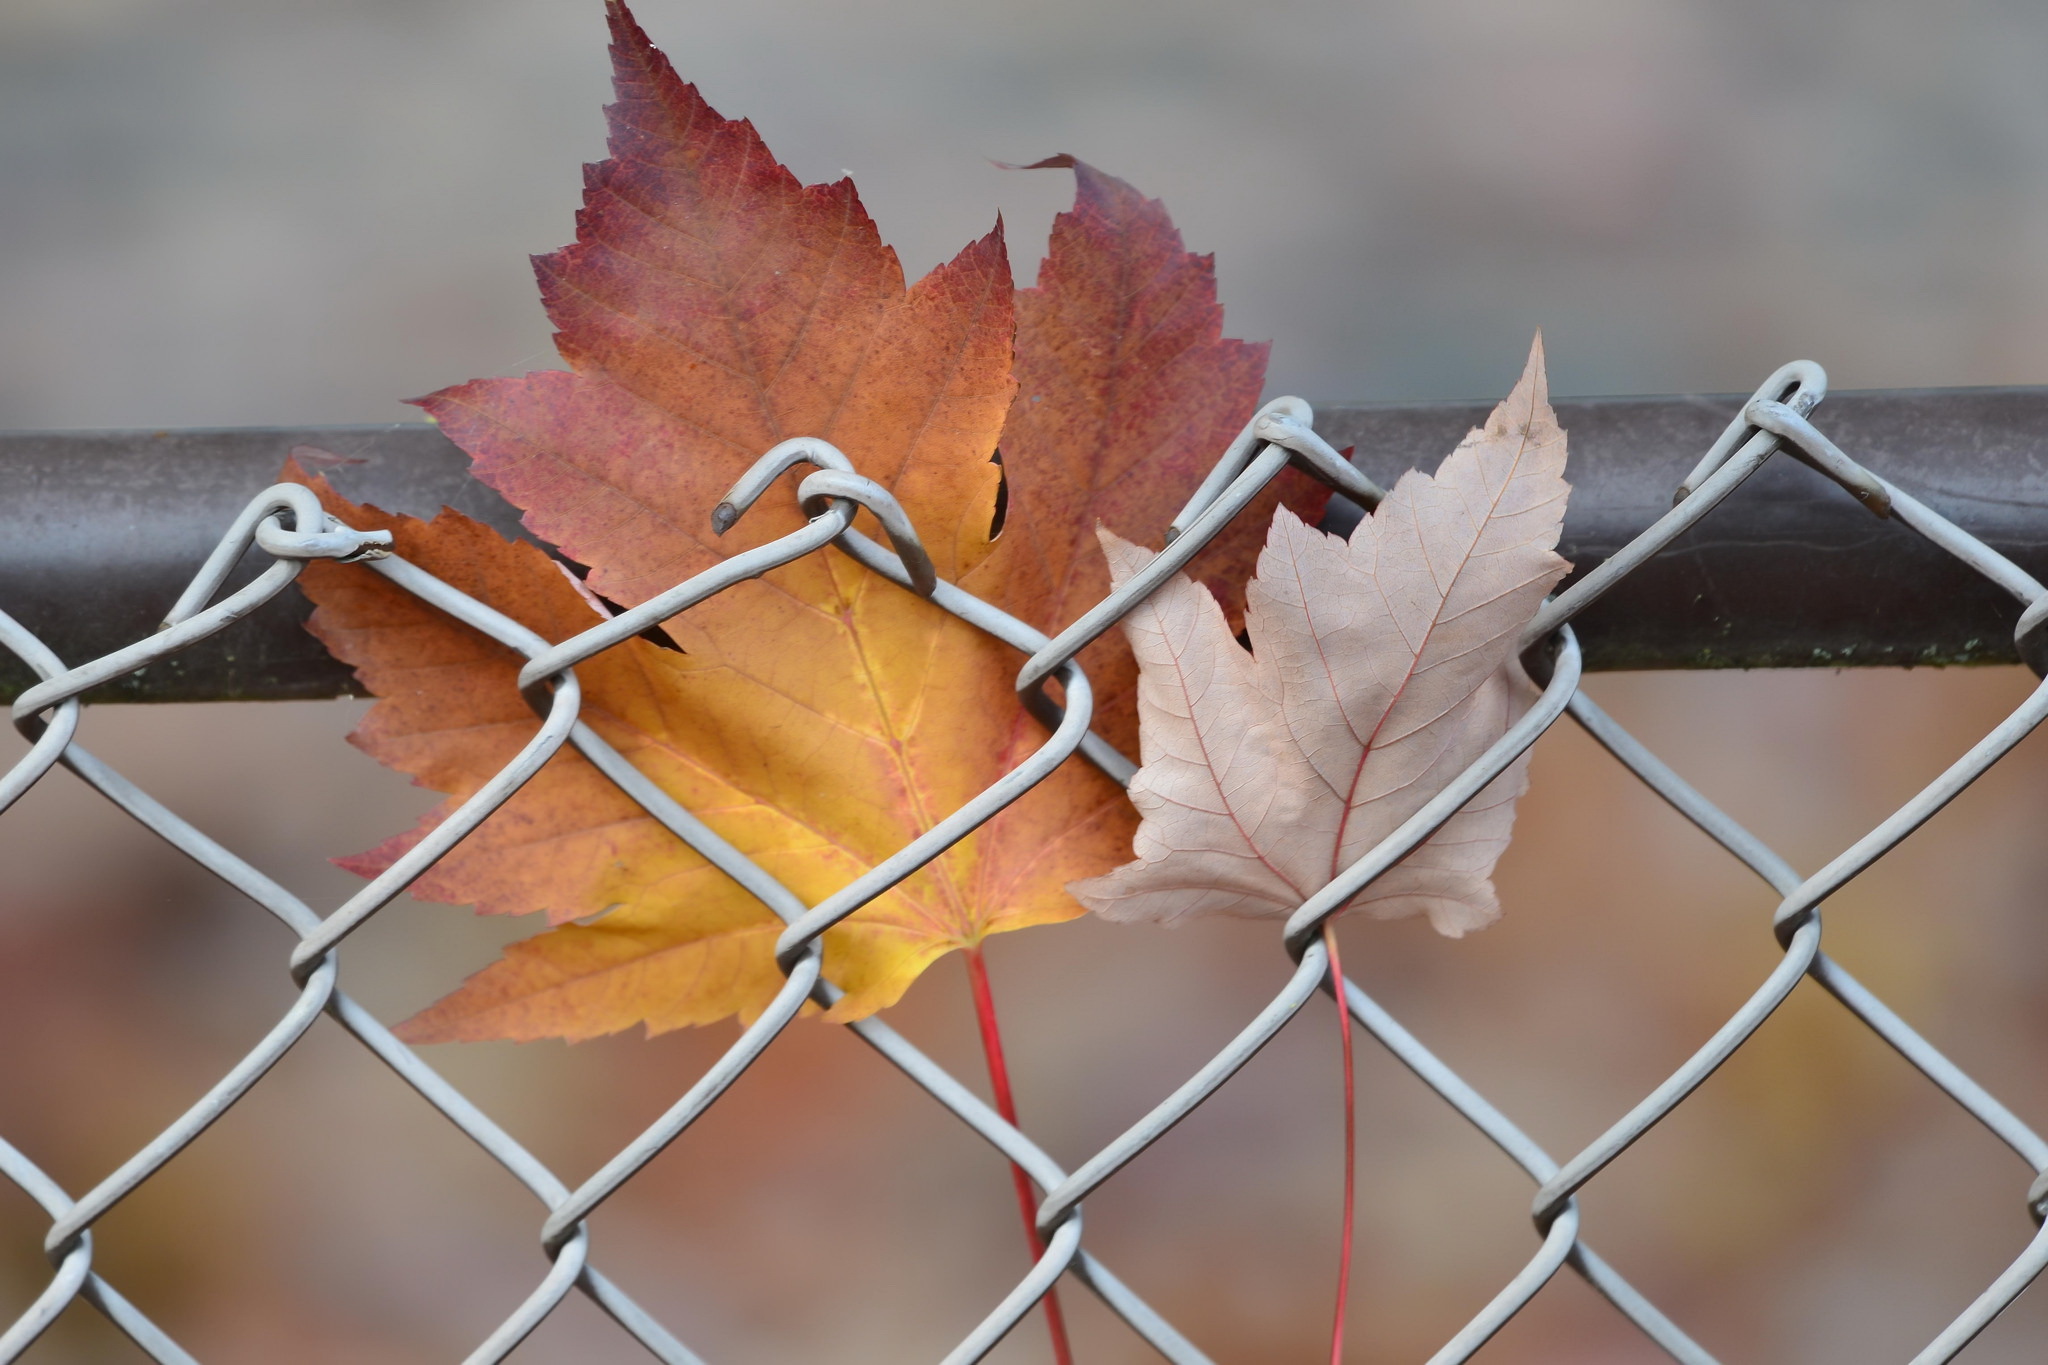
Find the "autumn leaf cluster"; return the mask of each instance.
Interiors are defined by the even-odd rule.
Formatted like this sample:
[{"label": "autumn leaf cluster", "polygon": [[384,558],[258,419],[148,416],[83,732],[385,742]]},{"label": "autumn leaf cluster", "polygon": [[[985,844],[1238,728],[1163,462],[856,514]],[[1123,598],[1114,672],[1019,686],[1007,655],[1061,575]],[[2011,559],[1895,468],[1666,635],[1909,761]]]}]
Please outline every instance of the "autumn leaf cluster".
[{"label": "autumn leaf cluster", "polygon": [[[848,181],[804,186],[769,153],[751,124],[719,116],[613,0],[608,159],[587,167],[575,243],[533,262],[564,368],[460,384],[415,400],[471,458],[473,474],[519,508],[533,540],[514,542],[447,509],[429,522],[361,505],[294,467],[345,523],[393,532],[396,553],[554,642],[805,523],[794,495],[767,496],[722,537],[711,514],[763,452],[796,435],[828,440],[901,503],[941,577],[1051,635],[1136,571],[1258,403],[1267,348],[1223,337],[1212,260],[1187,252],[1161,204],[1069,156],[1036,165],[1074,172],[1075,205],[1056,218],[1034,288],[1014,287],[1001,225],[911,285]],[[830,1014],[851,1020],[892,1004],[934,959],[999,933],[1081,914],[1164,921],[1200,913],[1283,914],[1402,821],[1500,735],[1529,694],[1514,661],[1520,630],[1561,573],[1564,441],[1546,402],[1540,344],[1512,396],[1431,477],[1411,472],[1348,542],[1313,530],[1322,490],[1290,471],[1244,509],[1181,575],[1084,651],[1099,734],[1145,760],[1129,791],[1074,759],[941,856],[824,934],[824,971],[845,993]],[[738,584],[579,665],[582,720],[676,801],[809,905],[838,892],[1013,769],[1045,740],[1014,694],[1017,651],[829,549]],[[568,748],[412,886],[418,896],[551,923],[403,1026],[414,1041],[587,1036],[753,1017],[779,989],[777,918]],[[413,829],[342,863],[378,874],[514,758],[538,725],[516,685],[524,658],[362,567],[314,561],[304,571],[314,630],[379,699],[352,741],[447,800]],[[1355,902],[1461,933],[1498,913],[1490,880],[1526,779],[1519,763]]]}]

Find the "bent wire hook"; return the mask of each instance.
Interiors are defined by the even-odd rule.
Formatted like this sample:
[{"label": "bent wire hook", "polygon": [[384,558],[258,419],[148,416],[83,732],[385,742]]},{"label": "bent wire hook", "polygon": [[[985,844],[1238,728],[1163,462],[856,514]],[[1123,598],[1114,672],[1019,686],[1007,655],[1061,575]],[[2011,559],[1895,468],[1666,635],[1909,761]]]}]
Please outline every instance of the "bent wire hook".
[{"label": "bent wire hook", "polygon": [[932,597],[937,581],[937,573],[911,522],[894,495],[875,481],[858,474],[850,460],[834,446],[818,438],[801,437],[787,440],[770,449],[742,476],[712,513],[714,532],[723,536],[782,473],[801,464],[815,465],[818,471],[805,478],[798,488],[799,504],[814,521],[836,511],[851,525],[854,504],[872,513],[880,523],[901,560],[912,590],[922,597]]},{"label": "bent wire hook", "polygon": [[[1311,406],[1299,398],[1282,397],[1265,404],[1241,430],[1167,529],[1164,548],[1152,560],[1032,654],[1020,670],[1015,686],[1027,709],[1049,727],[1058,726],[1063,709],[1044,692],[1044,682],[1152,594],[1188,562],[1288,464],[1294,464],[1371,510],[1386,494],[1313,430]],[[1085,754],[1114,779],[1127,786],[1138,766],[1095,736]]]},{"label": "bent wire hook", "polygon": [[713,532],[723,536],[784,472],[802,463],[819,468],[798,487],[800,501],[811,518],[808,526],[736,554],[673,587],[578,634],[531,655],[519,676],[519,687],[536,710],[545,710],[548,680],[579,663],[677,615],[741,581],[758,577],[854,533],[851,529],[858,509],[874,514],[897,549],[912,590],[929,597],[937,575],[907,515],[887,489],[855,473],[845,454],[818,438],[802,437],[784,441],[766,452],[739,479],[711,514]]}]

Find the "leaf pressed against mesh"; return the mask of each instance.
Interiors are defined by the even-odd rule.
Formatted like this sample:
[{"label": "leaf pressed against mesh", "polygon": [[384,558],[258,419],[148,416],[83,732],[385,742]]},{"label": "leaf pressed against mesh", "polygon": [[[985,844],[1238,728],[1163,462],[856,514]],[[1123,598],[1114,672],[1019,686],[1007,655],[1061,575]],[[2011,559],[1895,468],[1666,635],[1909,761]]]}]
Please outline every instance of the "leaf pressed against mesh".
[{"label": "leaf pressed against mesh", "polygon": [[[756,1010],[781,982],[771,960],[777,922],[728,888],[725,878],[677,841],[573,750],[566,750],[412,887],[423,899],[473,902],[486,914],[544,909],[561,927],[507,948],[505,960],[402,1030],[413,1039],[593,1037],[644,1021],[655,1031]],[[534,735],[535,719],[516,689],[522,656],[437,611],[375,574],[321,562],[301,577],[317,603],[313,630],[381,699],[350,740],[387,764],[452,798],[417,827],[342,865],[370,876],[389,864],[512,757]],[[717,813],[721,830],[793,884],[834,876],[829,847],[776,856],[802,835],[769,803],[751,797],[679,746],[668,722],[693,661],[635,638],[579,666],[584,720],[681,800]],[[450,510],[428,523],[348,503],[318,479],[302,479],[320,492],[328,511],[357,528],[392,530],[396,553],[545,636],[565,639],[598,620],[568,575],[534,545],[516,543]],[[842,925],[826,937],[828,962],[866,933],[889,932],[879,926]],[[563,923],[611,909],[594,925]]]},{"label": "leaf pressed against mesh", "polygon": [[[1251,653],[1238,644],[1211,594],[1179,575],[1124,620],[1141,669],[1139,700],[1143,765],[1130,790],[1142,818],[1131,863],[1072,888],[1093,911],[1113,919],[1170,921],[1207,913],[1284,916],[1395,829],[1492,745],[1526,706],[1530,686],[1514,661],[1520,632],[1570,566],[1554,552],[1566,504],[1565,437],[1548,406],[1540,338],[1514,391],[1430,476],[1411,470],[1347,541],[1312,529],[1284,509],[1277,511],[1246,600]],[[1499,915],[1490,875],[1511,834],[1515,802],[1527,785],[1524,754],[1429,839],[1350,902],[1386,919],[1423,913],[1448,936],[1484,926]],[[1140,569],[1152,555],[1105,532],[1102,544],[1118,582]]]},{"label": "leaf pressed against mesh", "polygon": [[[1003,584],[998,604],[1050,632],[1066,625],[1108,594],[1112,583],[1094,539],[1098,521],[1146,541],[1160,540],[1171,518],[1257,407],[1270,347],[1224,337],[1212,258],[1187,253],[1163,205],[1071,156],[1057,156],[1026,168],[1071,167],[1076,175],[1077,202],[1057,219],[1036,287],[1018,293],[1017,395],[1001,436],[1006,466],[1015,466],[1008,503],[1036,549]],[[1313,522],[1328,490],[1290,469],[1234,519],[1195,561],[1203,577],[1238,586],[1251,576],[1266,521],[1283,494]],[[1096,730],[1126,752],[1136,749],[1136,662],[1113,634],[1080,655],[1097,697]]]},{"label": "leaf pressed against mesh", "polygon": [[[590,589],[627,606],[803,523],[793,495],[771,493],[720,541],[710,511],[763,450],[795,434],[827,438],[900,499],[944,576],[1042,628],[1056,630],[1108,586],[1074,546],[1096,518],[1154,541],[1256,403],[1265,350],[1222,339],[1209,261],[1187,254],[1160,206],[1078,162],[1076,209],[1060,216],[1040,287],[1014,291],[999,229],[909,288],[849,183],[803,187],[767,151],[750,125],[718,116],[615,3],[610,159],[588,169],[576,243],[535,262],[566,369],[462,384],[419,400],[537,535],[588,567]],[[967,801],[1044,741],[1013,695],[1017,654],[831,550],[732,588],[665,624],[681,653],[634,641],[579,667],[589,721],[657,782],[811,904],[823,899]],[[519,945],[408,1026],[414,1039],[599,1035],[643,1022],[653,1030],[759,1011],[780,983],[769,949],[781,924],[566,751],[417,885],[418,894],[502,914],[545,910],[558,926]],[[998,932],[1079,914],[1064,885],[1123,857],[1134,818],[1120,789],[1073,761],[958,847],[827,935],[826,973],[849,992],[834,1014],[851,1019],[891,1003],[934,958]],[[317,565],[305,575],[318,631],[380,698],[357,744],[457,802],[483,784],[536,724],[516,695],[514,655],[383,589],[359,566]],[[446,513],[429,524],[346,506],[328,489],[329,507],[353,525],[391,525],[402,553],[555,640],[588,627],[592,608],[548,557]],[[1111,723],[1130,728],[1129,664],[1102,650]],[[349,863],[374,874],[421,834],[417,829]],[[992,526],[1000,482],[1009,502],[1000,536]]]}]

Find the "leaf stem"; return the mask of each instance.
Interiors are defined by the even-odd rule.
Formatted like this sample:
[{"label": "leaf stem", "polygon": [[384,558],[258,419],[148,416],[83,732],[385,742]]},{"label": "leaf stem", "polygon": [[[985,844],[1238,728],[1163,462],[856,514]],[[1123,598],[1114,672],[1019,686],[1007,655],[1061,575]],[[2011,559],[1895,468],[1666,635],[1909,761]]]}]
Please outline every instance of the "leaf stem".
[{"label": "leaf stem", "polygon": [[[980,944],[963,949],[974,999],[975,1010],[997,1112],[1014,1127],[1019,1123],[988,973]],[[1011,1163],[1011,1171],[1031,1259],[1034,1263],[1044,1255],[1045,1246],[1036,1229],[1036,1200],[1032,1182],[1021,1166]],[[1042,1299],[1056,1365],[1073,1365],[1073,1357],[1056,1289],[1050,1289]]]},{"label": "leaf stem", "polygon": [[1351,1021],[1333,918],[1324,923],[1323,936],[1328,951],[1330,976],[1340,1029],[1343,1073],[1344,1141],[1341,1245],[1330,1356],[1331,1365],[1343,1365],[1346,1310],[1353,1255],[1356,1159],[1355,1075]]}]

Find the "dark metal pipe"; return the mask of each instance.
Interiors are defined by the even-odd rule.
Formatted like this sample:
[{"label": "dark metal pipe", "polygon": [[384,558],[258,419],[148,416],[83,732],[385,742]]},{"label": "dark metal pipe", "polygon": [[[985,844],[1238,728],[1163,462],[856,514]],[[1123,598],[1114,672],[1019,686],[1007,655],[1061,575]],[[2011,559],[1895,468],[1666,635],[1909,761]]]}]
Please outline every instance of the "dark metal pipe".
[{"label": "dark metal pipe", "polygon": [[[516,535],[516,512],[468,475],[466,458],[431,425],[0,434],[0,604],[69,662],[87,661],[149,633],[225,527],[299,445],[358,461],[331,472],[351,498],[425,516],[446,503]],[[2012,601],[1898,523],[1879,520],[1833,483],[1782,454],[1687,535],[1620,584],[1576,623],[1588,669],[2015,663]],[[1847,454],[1926,502],[2033,573],[2048,580],[2048,388],[1837,393],[1813,417]],[[1731,395],[1568,400],[1556,406],[1570,437],[1573,495],[1561,549],[1581,573],[1597,564],[1670,507],[1672,492],[1744,400]],[[328,698],[357,691],[353,679],[300,627],[308,608],[295,590],[221,635],[104,690],[101,701]],[[1486,411],[1486,404],[1321,405],[1317,428],[1382,484],[1409,467],[1431,468]],[[20,661],[0,658],[0,695],[16,695],[30,680]],[[1348,530],[1347,508],[1338,507],[1327,524]]]}]

